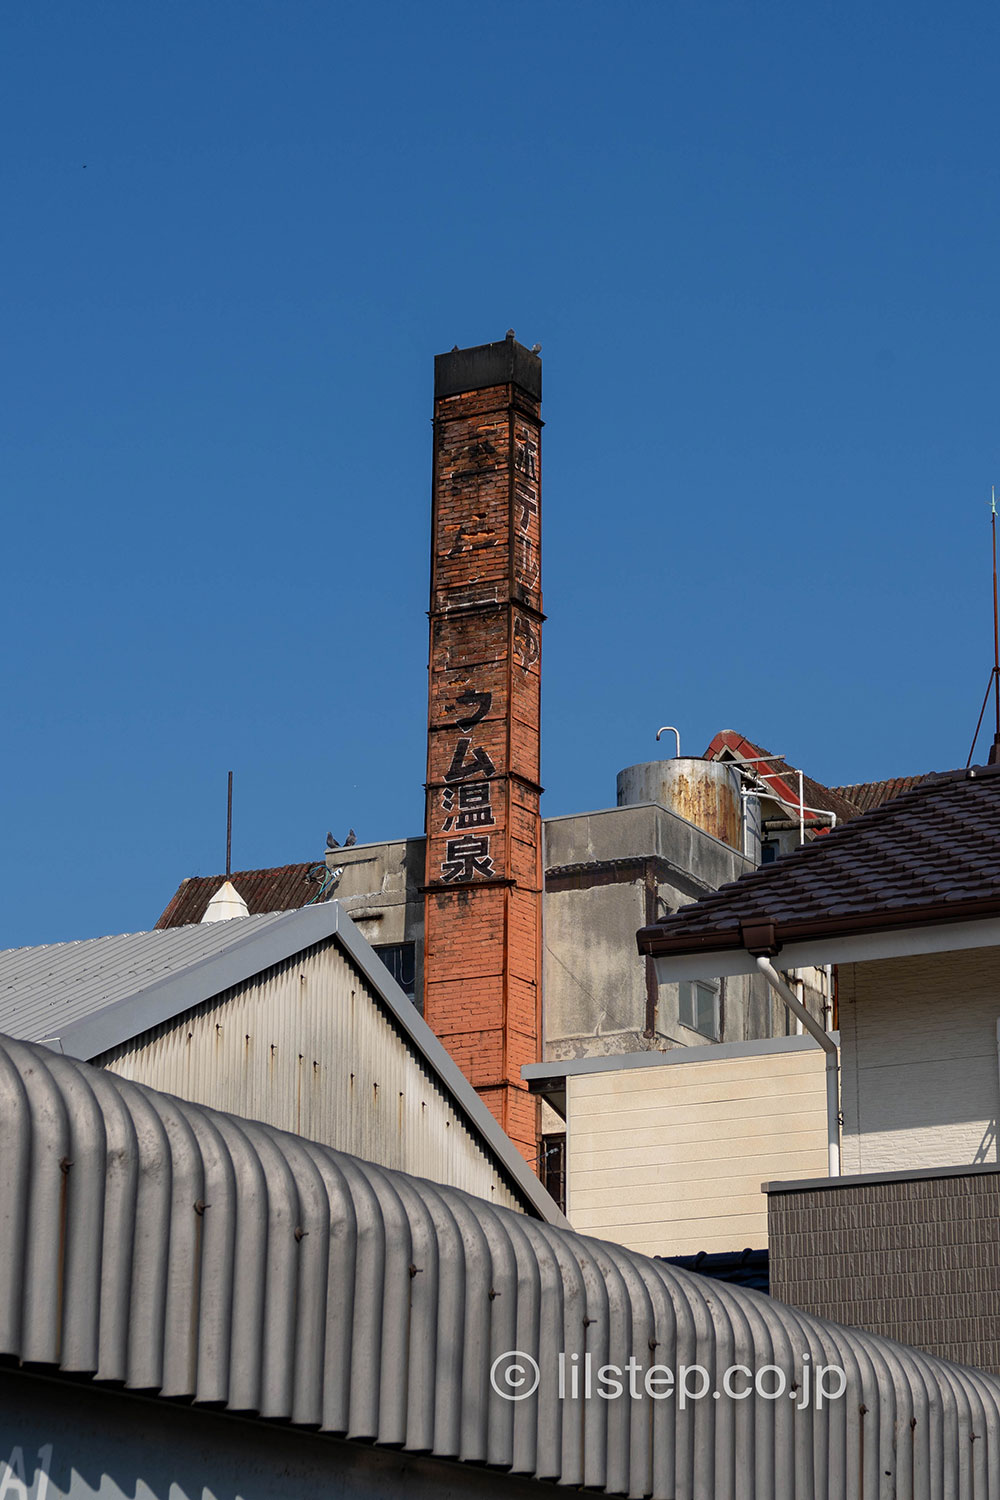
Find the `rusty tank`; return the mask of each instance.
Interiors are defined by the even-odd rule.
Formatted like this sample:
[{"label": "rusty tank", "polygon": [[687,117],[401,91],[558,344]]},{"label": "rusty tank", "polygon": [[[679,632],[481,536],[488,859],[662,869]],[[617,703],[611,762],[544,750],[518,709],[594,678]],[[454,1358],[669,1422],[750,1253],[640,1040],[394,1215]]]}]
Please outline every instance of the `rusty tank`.
[{"label": "rusty tank", "polygon": [[621,806],[652,802],[660,804],[740,852],[743,845],[742,813],[738,772],[723,762],[685,757],[633,765],[622,770],[617,776],[617,804]]}]

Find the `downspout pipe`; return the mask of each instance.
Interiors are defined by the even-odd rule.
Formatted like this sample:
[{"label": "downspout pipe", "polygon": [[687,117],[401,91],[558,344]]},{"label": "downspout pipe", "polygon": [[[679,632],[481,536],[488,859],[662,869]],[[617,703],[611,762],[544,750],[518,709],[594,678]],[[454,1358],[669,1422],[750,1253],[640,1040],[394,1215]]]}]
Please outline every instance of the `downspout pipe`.
[{"label": "downspout pipe", "polygon": [[758,954],[755,958],[756,965],[773,989],[824,1051],[826,1055],[826,1086],[828,1153],[828,1170],[830,1178],[841,1176],[840,1158],[839,1080],[838,1049],[831,1037],[802,1004],[766,955]]}]

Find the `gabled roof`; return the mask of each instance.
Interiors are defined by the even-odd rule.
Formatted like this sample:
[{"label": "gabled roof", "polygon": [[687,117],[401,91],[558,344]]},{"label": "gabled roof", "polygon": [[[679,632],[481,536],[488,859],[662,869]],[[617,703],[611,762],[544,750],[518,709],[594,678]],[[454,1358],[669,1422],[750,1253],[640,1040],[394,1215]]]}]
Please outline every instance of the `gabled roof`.
[{"label": "gabled roof", "polygon": [[436,1078],[527,1205],[548,1221],[565,1222],[545,1189],[431,1029],[336,900],[298,910],[188,927],[0,952],[0,1033],[44,1044],[51,1050],[89,1061],[319,944],[333,940],[359,971],[417,1055]]},{"label": "gabled roof", "polygon": [[[317,866],[314,861],[259,870],[237,871],[229,877],[234,887],[246,903],[251,915],[296,909],[303,907],[317,896],[319,886],[307,879],[309,871]],[[210,901],[226,878],[224,874],[185,878],[156,923],[156,929],[167,929],[201,922]]]},{"label": "gabled roof", "polygon": [[640,930],[638,936],[639,952],[661,957],[742,950],[775,953],[785,946],[844,935],[1000,918],[1000,766],[976,768],[926,777],[908,791],[847,824]]},{"label": "gabled roof", "polygon": [[[738,731],[724,730],[716,734],[705,752],[704,759],[723,760],[733,757],[756,762],[747,769],[755,770],[782,801],[799,804],[799,770],[782,757],[773,755],[769,751],[750,741]],[[831,789],[803,773],[803,796],[807,808],[835,813],[838,824],[858,817],[859,809],[844,793],[845,789]],[[807,826],[827,827],[827,820],[816,817],[812,811],[806,811],[804,820]],[[789,809],[789,817],[796,815]]]},{"label": "gabled roof", "polygon": [[[840,1327],[741,1287],[721,1283],[266,1126],[185,1102],[34,1046],[0,1037],[0,1109],[6,1149],[0,1154],[0,1354],[9,1364],[104,1386],[197,1404],[355,1441],[462,1463],[471,1492],[471,1464],[613,1496],[743,1495],[748,1500],[820,1494],[875,1493],[888,1473],[894,1494],[998,1495],[1000,1381],[855,1328]],[[744,1399],[759,1371],[761,1395],[796,1394],[807,1363],[844,1373],[826,1386],[831,1399]],[[628,1399],[632,1376],[652,1394],[673,1399]],[[602,1383],[609,1366],[625,1377],[617,1389]]]}]

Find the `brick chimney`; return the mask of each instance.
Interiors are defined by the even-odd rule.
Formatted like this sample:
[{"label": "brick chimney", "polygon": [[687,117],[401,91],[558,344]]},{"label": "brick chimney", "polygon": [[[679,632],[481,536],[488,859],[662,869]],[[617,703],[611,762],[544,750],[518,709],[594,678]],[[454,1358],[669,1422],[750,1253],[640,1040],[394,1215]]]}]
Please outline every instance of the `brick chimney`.
[{"label": "brick chimney", "polygon": [[541,360],[515,341],[512,331],[503,341],[436,357],[430,617],[424,981],[424,1016],[528,1161],[537,1157],[537,1105],[520,1078],[521,1067],[538,1059],[541,976],[540,673],[540,438]]}]

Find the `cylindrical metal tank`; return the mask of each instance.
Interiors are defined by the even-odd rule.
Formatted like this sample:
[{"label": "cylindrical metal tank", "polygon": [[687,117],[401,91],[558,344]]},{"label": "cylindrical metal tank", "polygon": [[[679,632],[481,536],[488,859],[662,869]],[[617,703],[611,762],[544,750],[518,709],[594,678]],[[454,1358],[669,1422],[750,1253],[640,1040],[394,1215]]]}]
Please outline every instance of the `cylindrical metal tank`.
[{"label": "cylindrical metal tank", "polygon": [[617,801],[619,806],[650,802],[659,803],[742,853],[742,824],[740,790],[737,773],[726,763],[686,757],[638,764],[623,769],[617,776]]},{"label": "cylindrical metal tank", "polygon": [[761,864],[762,826],[761,800],[759,796],[754,794],[743,795],[743,852],[756,866]]}]

